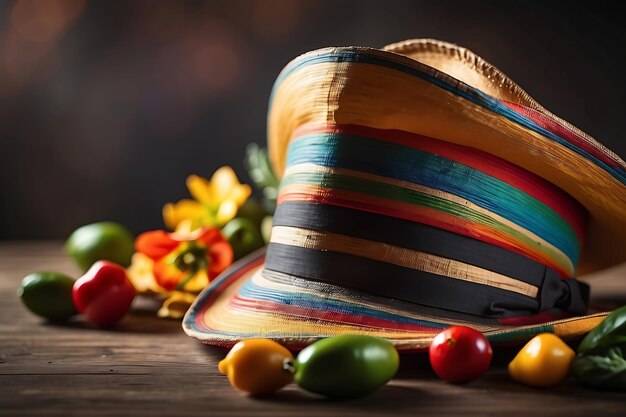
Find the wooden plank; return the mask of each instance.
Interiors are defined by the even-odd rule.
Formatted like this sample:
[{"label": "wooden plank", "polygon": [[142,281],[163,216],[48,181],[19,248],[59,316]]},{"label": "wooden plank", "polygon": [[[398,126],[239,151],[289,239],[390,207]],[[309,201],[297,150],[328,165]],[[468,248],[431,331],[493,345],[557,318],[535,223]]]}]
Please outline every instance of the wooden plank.
[{"label": "wooden plank", "polygon": [[[626,394],[598,392],[578,387],[570,380],[555,389],[544,390],[529,388],[512,382],[506,374],[506,365],[515,353],[514,349],[497,349],[493,366],[483,378],[463,386],[450,385],[437,379],[430,370],[425,354],[402,355],[400,373],[392,382],[369,397],[348,401],[330,401],[303,391],[292,384],[272,397],[263,399],[250,398],[232,389],[226,378],[217,371],[217,363],[226,353],[225,349],[203,345],[183,333],[179,322],[160,320],[145,312],[128,315],[114,331],[98,330],[79,320],[63,325],[47,324],[27,312],[15,295],[20,279],[29,272],[51,268],[75,276],[79,273],[64,255],[60,243],[0,243],[0,416],[68,416],[140,415],[167,416],[179,415],[276,416],[412,415],[456,416],[461,414],[558,415],[579,416],[600,415],[625,415]],[[615,283],[615,277],[624,272],[618,268],[607,276],[598,276],[593,279],[601,294],[623,300],[623,286]]]}]

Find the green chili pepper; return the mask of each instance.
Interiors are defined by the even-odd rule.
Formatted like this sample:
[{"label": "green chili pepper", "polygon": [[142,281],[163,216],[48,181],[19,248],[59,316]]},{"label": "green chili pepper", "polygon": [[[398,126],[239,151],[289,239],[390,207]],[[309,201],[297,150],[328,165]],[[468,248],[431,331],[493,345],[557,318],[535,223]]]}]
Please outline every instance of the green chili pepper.
[{"label": "green chili pepper", "polygon": [[333,398],[353,398],[367,395],[388,382],[397,372],[399,364],[399,356],[393,345],[386,340],[374,337],[361,335],[342,335],[320,340],[301,351],[293,363],[285,364],[288,370],[295,371],[294,380],[301,387],[309,391],[318,393]]},{"label": "green chili pepper", "polygon": [[572,366],[572,371],[577,380],[582,384],[599,389],[626,391],[626,359],[624,355],[626,351],[626,305],[616,310],[609,315],[583,339],[578,349],[578,354]]},{"label": "green chili pepper", "polygon": [[77,313],[72,296],[72,289],[75,281],[67,275],[55,272],[35,272],[25,277],[17,293],[26,307],[35,314],[52,321],[62,321],[67,319]]}]

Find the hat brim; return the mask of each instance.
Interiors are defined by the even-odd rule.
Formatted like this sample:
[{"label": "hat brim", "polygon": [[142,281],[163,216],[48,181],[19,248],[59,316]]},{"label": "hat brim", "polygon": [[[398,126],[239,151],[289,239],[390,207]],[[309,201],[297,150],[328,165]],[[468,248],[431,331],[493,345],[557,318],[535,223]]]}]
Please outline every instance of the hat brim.
[{"label": "hat brim", "polygon": [[418,351],[427,349],[435,335],[451,325],[465,325],[483,332],[491,343],[499,346],[521,343],[540,333],[551,332],[566,340],[579,338],[597,325],[609,313],[598,313],[582,316],[546,321],[547,315],[535,316],[527,320],[545,322],[533,324],[522,324],[522,318],[515,324],[502,324],[498,322],[441,310],[426,314],[417,307],[401,301],[374,296],[347,289],[319,286],[312,282],[307,283],[294,276],[284,282],[270,281],[262,276],[265,251],[261,250],[234,264],[200,294],[186,314],[183,323],[184,332],[205,343],[229,347],[246,338],[271,338],[292,349],[298,349],[323,338],[341,334],[365,334],[384,338],[392,342],[401,351]]}]

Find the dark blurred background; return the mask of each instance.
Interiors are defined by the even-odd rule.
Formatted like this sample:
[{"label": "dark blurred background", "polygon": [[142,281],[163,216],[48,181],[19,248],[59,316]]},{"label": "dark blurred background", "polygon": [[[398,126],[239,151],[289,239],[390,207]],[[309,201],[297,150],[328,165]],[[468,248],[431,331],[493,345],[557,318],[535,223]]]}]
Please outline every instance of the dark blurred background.
[{"label": "dark blurred background", "polygon": [[136,232],[162,227],[161,206],[187,196],[185,177],[193,172],[208,177],[219,165],[232,165],[244,180],[249,180],[243,168],[244,147],[250,142],[264,143],[267,102],[274,79],[286,62],[306,51],[324,46],[361,45],[378,47],[412,37],[435,37],[464,45],[505,71],[547,108],[591,134],[618,153],[626,156],[621,123],[624,119],[626,84],[624,74],[626,55],[626,34],[623,15],[607,1],[593,1],[581,6],[575,2],[363,1],[136,1],[22,0],[0,2],[0,239],[64,238],[77,226],[99,220],[117,220]]}]

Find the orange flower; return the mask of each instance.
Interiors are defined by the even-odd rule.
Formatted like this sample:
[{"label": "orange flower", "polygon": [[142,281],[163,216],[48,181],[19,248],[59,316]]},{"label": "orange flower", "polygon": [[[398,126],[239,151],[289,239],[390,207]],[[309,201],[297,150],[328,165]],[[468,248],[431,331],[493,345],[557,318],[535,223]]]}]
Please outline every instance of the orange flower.
[{"label": "orange flower", "polygon": [[135,244],[137,251],[154,260],[153,273],[156,283],[166,291],[174,291],[199,292],[214,278],[233,262],[233,249],[217,228],[200,228],[193,231],[183,230],[171,233],[160,230],[145,232],[137,237]]}]

